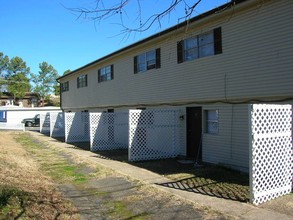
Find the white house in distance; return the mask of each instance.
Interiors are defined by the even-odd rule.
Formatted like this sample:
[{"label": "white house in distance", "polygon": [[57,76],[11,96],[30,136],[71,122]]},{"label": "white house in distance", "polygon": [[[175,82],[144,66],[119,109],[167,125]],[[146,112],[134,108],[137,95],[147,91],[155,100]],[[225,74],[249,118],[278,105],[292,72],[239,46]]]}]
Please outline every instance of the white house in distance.
[{"label": "white house in distance", "polygon": [[39,115],[44,115],[48,113],[49,112],[60,112],[60,107],[53,107],[55,106],[47,107],[42,107],[30,108],[17,106],[9,105],[8,106],[4,106],[0,107],[0,130],[25,130],[25,125],[26,124],[22,123],[23,119],[36,117],[34,116]]},{"label": "white house in distance", "polygon": [[143,108],[150,109],[181,109],[184,114],[180,117],[184,124],[184,139],[179,154],[188,157],[200,158],[205,162],[228,165],[241,170],[248,170],[249,164],[249,141],[248,134],[249,120],[248,103],[293,103],[293,0],[276,0],[233,0],[231,2],[195,17],[188,21],[175,26],[128,46],[77,69],[58,79],[61,84],[61,108],[66,112],[78,112],[82,111],[95,112],[109,111],[114,112]]}]

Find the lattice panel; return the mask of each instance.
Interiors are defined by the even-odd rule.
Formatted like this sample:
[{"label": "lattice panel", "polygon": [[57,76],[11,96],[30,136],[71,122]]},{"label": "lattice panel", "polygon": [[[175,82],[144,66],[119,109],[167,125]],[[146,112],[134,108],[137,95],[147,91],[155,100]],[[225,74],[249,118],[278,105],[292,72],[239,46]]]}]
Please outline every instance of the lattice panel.
[{"label": "lattice panel", "polygon": [[48,112],[44,114],[40,114],[40,133],[48,135],[50,135],[50,113]]},{"label": "lattice panel", "polygon": [[68,112],[70,113],[65,113],[65,141],[69,143],[76,142],[88,142],[90,141],[89,124],[89,113],[87,112]]},{"label": "lattice panel", "polygon": [[251,105],[251,169],[251,182],[250,186],[251,198],[251,202],[257,205],[278,197],[290,193],[292,189],[292,176],[293,172],[292,163],[292,107],[289,105]]},{"label": "lattice panel", "polygon": [[91,148],[92,151],[105,150],[124,149],[128,149],[128,112],[118,112],[116,113],[90,113],[90,126]]},{"label": "lattice panel", "polygon": [[182,123],[179,118],[181,114],[182,114],[180,110],[130,110],[129,117],[129,160],[132,161],[150,160],[157,159],[172,158],[178,156],[180,151],[180,146],[182,142]]},{"label": "lattice panel", "polygon": [[291,193],[293,193],[293,103],[291,106],[291,149],[289,154],[291,155],[291,179],[290,177],[291,181]]},{"label": "lattice panel", "polygon": [[50,115],[50,136],[53,137],[64,137],[65,135],[64,117],[64,113],[62,112],[51,112]]}]

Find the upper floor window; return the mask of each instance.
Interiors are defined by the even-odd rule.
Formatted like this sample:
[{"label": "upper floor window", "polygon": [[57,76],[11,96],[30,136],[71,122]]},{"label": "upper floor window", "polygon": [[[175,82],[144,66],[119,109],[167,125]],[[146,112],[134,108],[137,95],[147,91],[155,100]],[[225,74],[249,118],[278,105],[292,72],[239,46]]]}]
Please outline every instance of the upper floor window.
[{"label": "upper floor window", "polygon": [[64,92],[69,91],[69,82],[67,81],[68,82],[61,83],[61,91]]},{"label": "upper floor window", "polygon": [[87,87],[87,75],[80,75],[82,76],[78,76],[77,79],[77,88]]},{"label": "upper floor window", "polygon": [[109,80],[113,80],[114,74],[114,65],[110,65],[105,67],[104,67],[98,70],[98,82],[109,81]]},{"label": "upper floor window", "polygon": [[197,59],[203,57],[210,56],[222,53],[221,27],[220,27],[213,30],[184,40],[178,42],[177,47],[177,55],[178,63],[181,63],[185,61]]},{"label": "upper floor window", "polygon": [[160,68],[161,64],[160,59],[160,48],[146,52],[134,57],[134,73],[143,72],[152,69],[156,68]]}]

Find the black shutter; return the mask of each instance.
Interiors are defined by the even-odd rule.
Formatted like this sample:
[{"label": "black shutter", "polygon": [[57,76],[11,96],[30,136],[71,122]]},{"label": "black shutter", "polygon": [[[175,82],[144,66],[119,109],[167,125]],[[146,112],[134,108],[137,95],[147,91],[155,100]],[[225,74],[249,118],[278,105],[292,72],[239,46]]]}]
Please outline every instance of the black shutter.
[{"label": "black shutter", "polygon": [[135,56],[134,59],[134,72],[136,75],[137,71],[137,56]]},{"label": "black shutter", "polygon": [[98,72],[98,83],[102,82],[101,81],[101,69],[99,69]]},{"label": "black shutter", "polygon": [[87,87],[87,75],[85,75],[85,87]]},{"label": "black shutter", "polygon": [[183,61],[183,41],[179,41],[178,43],[177,41],[177,61],[178,63],[182,63]]},{"label": "black shutter", "polygon": [[79,85],[79,77],[77,77],[77,88],[81,87]]},{"label": "black shutter", "polygon": [[69,81],[66,82],[67,87],[67,91],[69,91]]},{"label": "black shutter", "polygon": [[111,68],[111,80],[115,79],[114,78],[114,65],[112,63]]},{"label": "black shutter", "polygon": [[157,70],[159,68],[161,68],[161,55],[160,48],[157,48],[156,51],[156,66]]},{"label": "black shutter", "polygon": [[221,54],[222,52],[222,38],[221,27],[217,27],[219,28],[214,29],[214,50],[215,54]]}]

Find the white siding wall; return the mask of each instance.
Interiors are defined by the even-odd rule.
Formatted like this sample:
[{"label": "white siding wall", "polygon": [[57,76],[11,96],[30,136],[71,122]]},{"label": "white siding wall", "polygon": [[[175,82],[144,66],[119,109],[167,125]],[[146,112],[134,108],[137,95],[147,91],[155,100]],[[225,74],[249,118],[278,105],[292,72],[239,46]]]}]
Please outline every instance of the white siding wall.
[{"label": "white siding wall", "polygon": [[23,119],[28,118],[32,118],[37,114],[45,114],[48,112],[55,112],[60,111],[60,109],[56,107],[56,108],[32,108],[14,109],[4,108],[6,107],[2,108],[0,108],[0,110],[7,111],[7,122],[0,122],[0,129],[21,129],[23,124],[21,122]]},{"label": "white siding wall", "polygon": [[[206,101],[211,102],[220,100],[225,101],[240,101],[252,99],[283,99],[293,95],[293,13],[293,0],[282,0],[280,1],[248,1],[241,6],[241,10],[235,9],[205,19],[186,31],[182,29],[166,35],[159,39],[155,39],[110,58],[100,63],[62,79],[61,82],[69,81],[69,91],[62,93],[62,106],[64,110],[86,110],[93,111],[98,109],[117,108],[121,105],[132,108],[145,104],[154,105],[164,103],[181,103]],[[219,109],[219,135],[203,134],[203,160],[207,162],[229,164],[240,169],[247,171],[249,164],[248,125],[248,112],[247,105],[212,104],[202,105],[203,110],[212,109]],[[177,64],[177,42],[190,36],[205,32],[220,26],[222,27],[222,37],[223,53],[217,55]],[[161,68],[147,71],[143,73],[134,74],[133,67],[133,57],[143,52],[161,47]],[[114,64],[114,80],[106,82],[98,83],[98,69],[109,64]],[[77,89],[76,77],[81,74],[88,74],[88,87]],[[186,153],[185,144],[181,150],[182,155]],[[248,2],[256,2],[254,6],[249,6]]]},{"label": "white siding wall", "polygon": [[232,98],[245,97],[285,96],[293,94],[293,89],[292,85],[293,81],[293,64],[291,61],[293,58],[293,29],[291,28],[293,24],[293,1],[287,0],[280,1],[273,1],[266,5],[262,5],[244,13],[239,15],[226,24],[227,32],[223,31],[224,47],[225,51],[222,57],[225,70],[226,78],[227,96]]},{"label": "white siding wall", "polygon": [[[195,29],[189,28],[187,33],[182,34],[182,29],[160,39],[156,39],[116,56],[97,65],[63,79],[62,82],[69,81],[69,91],[62,94],[62,106],[65,110],[73,108],[93,108],[99,106],[133,105],[192,101],[209,101],[223,99],[234,100],[256,98],[284,98],[293,93],[293,61],[293,31],[291,27],[293,23],[293,1],[289,0],[271,1],[262,5],[255,5],[239,12],[233,10],[225,17],[214,17],[213,21],[198,24]],[[222,27],[223,54],[207,57],[183,63],[177,65],[177,41],[212,29],[218,26]],[[161,48],[161,68],[147,71],[143,73],[133,74],[133,57],[138,54],[159,47]],[[97,72],[99,68],[114,63],[114,80],[106,82],[98,83]],[[88,87],[77,89],[76,79],[78,75],[88,73]]]},{"label": "white siding wall", "polygon": [[223,164],[232,166],[244,171],[248,171],[249,163],[249,153],[248,130],[248,105],[209,105],[203,106],[203,110],[219,110],[219,134],[211,134],[203,133],[203,161],[211,163],[219,164]]}]

